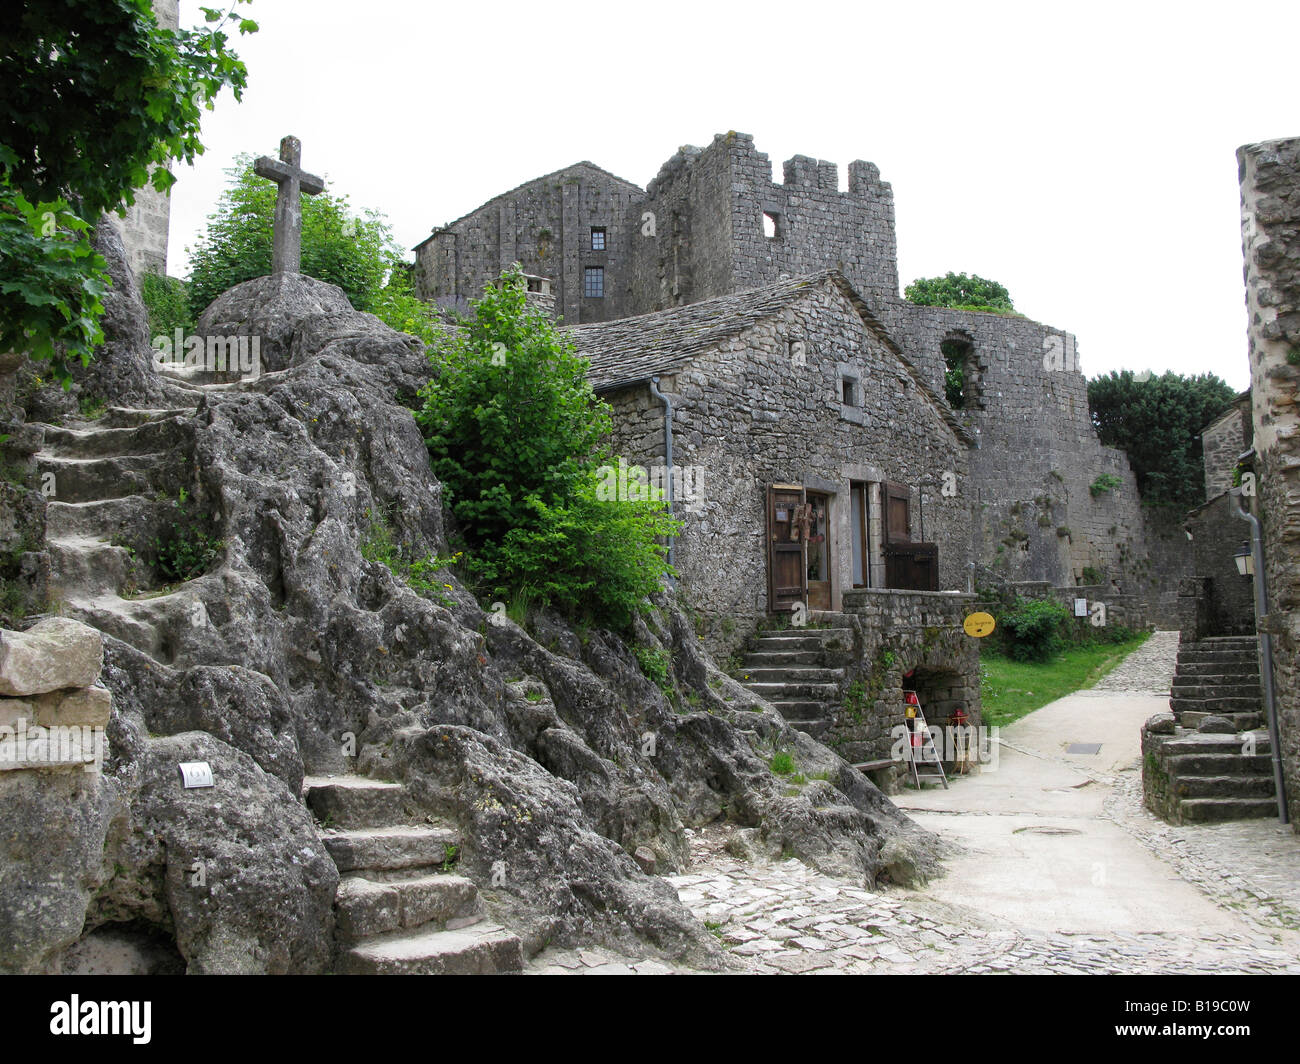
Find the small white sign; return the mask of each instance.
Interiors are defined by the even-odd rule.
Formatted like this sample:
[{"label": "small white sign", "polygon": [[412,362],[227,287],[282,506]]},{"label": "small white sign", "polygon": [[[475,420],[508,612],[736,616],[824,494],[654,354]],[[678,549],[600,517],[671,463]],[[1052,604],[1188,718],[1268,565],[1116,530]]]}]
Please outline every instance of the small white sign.
[{"label": "small white sign", "polygon": [[1075,598],[1073,604],[1073,613],[1075,617],[1088,617],[1088,604],[1086,598]]},{"label": "small white sign", "polygon": [[179,770],[184,789],[209,788],[214,786],[213,774],[209,762],[190,762],[188,763],[179,763]]}]

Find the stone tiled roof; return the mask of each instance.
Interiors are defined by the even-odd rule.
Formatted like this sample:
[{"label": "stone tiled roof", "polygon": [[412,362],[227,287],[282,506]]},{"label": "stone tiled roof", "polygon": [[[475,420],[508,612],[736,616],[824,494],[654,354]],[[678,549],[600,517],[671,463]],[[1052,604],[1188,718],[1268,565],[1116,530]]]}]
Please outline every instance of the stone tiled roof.
[{"label": "stone tiled roof", "polygon": [[591,365],[588,376],[598,394],[682,370],[696,356],[714,348],[717,344],[782,311],[829,281],[852,305],[868,329],[877,335],[905,369],[916,388],[929,398],[944,421],[962,442],[972,445],[974,438],[942,399],[936,395],[862,297],[838,270],[826,270],[770,285],[636,317],[569,327],[564,330]]},{"label": "stone tiled roof", "polygon": [[537,184],[555,180],[576,170],[583,169],[610,179],[626,187],[628,191],[644,194],[644,189],[632,182],[617,176],[589,161],[583,160],[553,172],[529,180],[488,200],[445,225],[435,227],[429,236],[417,244],[416,248],[421,247],[438,234],[454,227],[463,221],[490,206],[517,194],[524,189]]},{"label": "stone tiled roof", "polygon": [[565,328],[580,353],[591,361],[590,381],[598,392],[679,370],[698,354],[780,312],[826,280],[826,272],[635,317]]}]

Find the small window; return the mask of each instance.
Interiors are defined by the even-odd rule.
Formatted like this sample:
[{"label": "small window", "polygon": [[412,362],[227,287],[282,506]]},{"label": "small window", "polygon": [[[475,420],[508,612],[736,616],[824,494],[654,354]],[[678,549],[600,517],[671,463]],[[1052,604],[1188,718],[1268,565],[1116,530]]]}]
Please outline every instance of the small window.
[{"label": "small window", "polygon": [[841,400],[844,406],[855,407],[859,405],[858,396],[857,379],[846,376],[841,378]]},{"label": "small window", "polygon": [[584,284],[583,293],[585,298],[603,298],[604,292],[604,274],[603,267],[585,267],[584,272]]},{"label": "small window", "polygon": [[779,234],[778,214],[771,212],[764,212],[762,220],[764,235],[767,239],[776,239]]},{"label": "small window", "polygon": [[591,227],[591,250],[602,251],[606,249],[606,227]]}]

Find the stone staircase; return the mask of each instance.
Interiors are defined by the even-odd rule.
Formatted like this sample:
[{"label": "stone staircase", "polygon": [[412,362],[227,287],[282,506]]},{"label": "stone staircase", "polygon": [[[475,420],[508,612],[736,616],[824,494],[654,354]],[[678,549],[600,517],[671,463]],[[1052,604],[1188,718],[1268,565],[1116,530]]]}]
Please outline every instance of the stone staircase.
[{"label": "stone staircase", "polygon": [[341,974],[486,974],[521,971],[524,963],[521,940],[501,927],[485,922],[482,902],[473,881],[452,873],[462,839],[456,829],[420,820],[409,806],[403,785],[350,776],[305,778],[303,799],[322,825],[321,838],[342,875],[336,896],[336,932],[341,948],[336,970]]},{"label": "stone staircase", "polygon": [[1270,743],[1266,731],[1257,731],[1238,735],[1189,732],[1180,730],[1170,737],[1144,735],[1144,785],[1148,807],[1172,823],[1179,824],[1270,817],[1277,815]]},{"label": "stone staircase", "polygon": [[[202,601],[188,582],[142,595],[135,582],[140,573],[130,550],[111,541],[148,527],[160,518],[159,492],[172,496],[193,483],[186,459],[190,420],[204,391],[240,391],[244,385],[201,372],[161,373],[195,401],[160,409],[110,408],[98,419],[72,419],[64,426],[40,424],[44,443],[35,456],[38,482],[49,485],[46,520],[51,592],[61,603],[61,612],[131,645],[163,664],[184,667],[186,656],[167,633],[192,625]],[[473,881],[451,873],[462,841],[454,828],[421,821],[408,804],[403,786],[352,776],[305,779],[303,799],[321,823],[321,839],[342,875],[335,901],[340,973],[484,973],[520,971],[524,963],[520,938],[484,921],[483,905]]]},{"label": "stone staircase", "polygon": [[847,666],[852,654],[853,628],[835,626],[835,615],[828,615],[823,621],[815,618],[814,623],[830,623],[831,627],[808,627],[761,633],[752,640],[741,667],[731,675],[742,684],[774,705],[790,725],[818,738],[831,727],[842,698]]},{"label": "stone staircase", "polygon": [[1169,707],[1183,727],[1195,729],[1210,715],[1225,717],[1239,732],[1259,728],[1264,723],[1258,657],[1258,639],[1254,636],[1239,637],[1233,636],[1180,642]]}]

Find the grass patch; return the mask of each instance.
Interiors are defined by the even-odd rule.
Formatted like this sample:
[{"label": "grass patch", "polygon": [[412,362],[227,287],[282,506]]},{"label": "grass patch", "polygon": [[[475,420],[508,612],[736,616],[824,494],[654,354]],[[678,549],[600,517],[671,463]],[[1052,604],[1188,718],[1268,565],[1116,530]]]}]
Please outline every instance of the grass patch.
[{"label": "grass patch", "polygon": [[1149,638],[1149,633],[1142,634],[1123,643],[1084,646],[1069,648],[1047,663],[1020,662],[999,654],[984,653],[981,658],[981,690],[984,725],[1005,726],[1054,700],[1074,691],[1091,687]]}]

